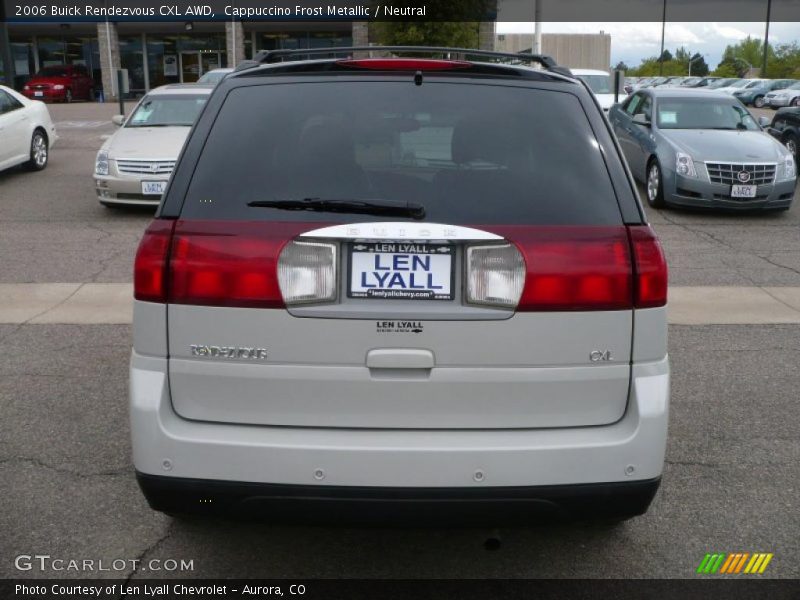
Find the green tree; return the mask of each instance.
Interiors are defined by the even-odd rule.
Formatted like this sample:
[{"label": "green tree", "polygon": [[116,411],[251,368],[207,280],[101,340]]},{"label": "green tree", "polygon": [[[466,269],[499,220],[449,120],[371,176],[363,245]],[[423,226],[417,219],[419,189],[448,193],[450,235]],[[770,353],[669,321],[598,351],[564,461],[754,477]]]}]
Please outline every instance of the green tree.
[{"label": "green tree", "polygon": [[623,61],[621,61],[611,70],[621,70],[626,72],[626,73],[631,70],[629,66]]},{"label": "green tree", "polygon": [[410,45],[443,46],[465,48],[479,48],[479,22],[454,22],[388,21],[375,24],[374,29],[377,42],[382,45]]},{"label": "green tree", "polygon": [[673,60],[673,56],[671,52],[667,49],[665,49],[662,54],[660,60],[665,63]]},{"label": "green tree", "polygon": [[712,75],[717,77],[728,78],[734,78],[739,77],[739,73],[737,69],[732,65],[727,63],[720,63],[717,68],[713,71]]},{"label": "green tree", "polygon": [[705,58],[701,54],[697,53],[692,57],[691,72],[692,76],[699,76],[704,77],[708,75],[710,70],[708,65],[705,61]]}]

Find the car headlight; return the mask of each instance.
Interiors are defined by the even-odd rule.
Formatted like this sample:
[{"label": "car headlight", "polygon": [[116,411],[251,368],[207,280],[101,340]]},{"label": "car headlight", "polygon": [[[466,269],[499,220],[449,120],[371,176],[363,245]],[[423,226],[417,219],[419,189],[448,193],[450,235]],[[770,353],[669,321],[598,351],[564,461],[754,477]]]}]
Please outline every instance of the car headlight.
[{"label": "car headlight", "polygon": [[52,87],[56,90],[63,90],[65,86],[61,84],[57,84]]},{"label": "car headlight", "polygon": [[96,158],[95,173],[97,175],[104,175],[104,176],[109,174],[109,160],[107,151],[99,151]]},{"label": "car headlight", "polygon": [[680,175],[686,177],[696,177],[696,172],[692,158],[687,154],[680,152],[676,152],[676,172]]},{"label": "car headlight", "polygon": [[793,180],[796,176],[796,166],[794,156],[790,153],[785,156],[783,166],[783,180]]}]

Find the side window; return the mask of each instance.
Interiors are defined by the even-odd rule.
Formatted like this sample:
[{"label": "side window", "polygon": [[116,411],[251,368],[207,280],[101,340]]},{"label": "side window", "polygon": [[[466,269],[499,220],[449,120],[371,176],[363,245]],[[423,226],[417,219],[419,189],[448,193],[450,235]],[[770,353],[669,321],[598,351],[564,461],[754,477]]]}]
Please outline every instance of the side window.
[{"label": "side window", "polygon": [[642,94],[636,94],[630,98],[624,107],[624,111],[628,114],[632,116],[641,102],[642,98]]},{"label": "side window", "polygon": [[652,101],[649,96],[644,98],[642,102],[638,105],[633,115],[634,116],[637,114],[643,114],[647,120],[652,120]]},{"label": "side window", "polygon": [[0,114],[6,114],[23,107],[23,106],[18,100],[14,98],[4,91],[0,90]]}]

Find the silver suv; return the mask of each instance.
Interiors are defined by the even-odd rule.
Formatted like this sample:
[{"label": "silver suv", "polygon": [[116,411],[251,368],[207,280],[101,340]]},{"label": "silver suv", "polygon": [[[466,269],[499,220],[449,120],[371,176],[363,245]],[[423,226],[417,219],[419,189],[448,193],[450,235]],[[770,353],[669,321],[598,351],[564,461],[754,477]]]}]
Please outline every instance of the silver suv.
[{"label": "silver suv", "polygon": [[142,239],[135,261],[134,345],[129,373],[134,464],[141,488],[154,509],[171,513],[220,513],[308,521],[348,518],[386,522],[442,517],[467,523],[549,517],[620,519],[645,512],[659,485],[666,444],[669,390],[666,325],[667,268],[660,245],[647,223],[630,174],[602,111],[587,86],[547,57],[432,48],[390,48],[390,58],[362,58],[376,47],[336,49],[347,57],[304,60],[310,51],[273,51],[225,78],[212,93],[188,139],[154,221]]}]

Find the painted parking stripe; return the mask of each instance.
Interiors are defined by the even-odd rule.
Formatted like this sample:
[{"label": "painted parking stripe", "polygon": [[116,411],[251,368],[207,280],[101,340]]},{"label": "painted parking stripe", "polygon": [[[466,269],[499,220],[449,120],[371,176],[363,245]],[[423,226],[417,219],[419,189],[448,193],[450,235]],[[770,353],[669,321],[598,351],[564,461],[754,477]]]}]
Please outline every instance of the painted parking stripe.
[{"label": "painted parking stripe", "polygon": [[[0,283],[0,324],[129,324],[132,318],[132,285],[128,283]],[[800,324],[800,287],[695,287],[673,286],[669,292],[669,323],[679,325],[737,325]]]},{"label": "painted parking stripe", "polygon": [[107,125],[111,127],[112,123],[108,120],[75,120],[71,121],[61,121],[55,122],[56,129],[89,129],[102,127]]}]

